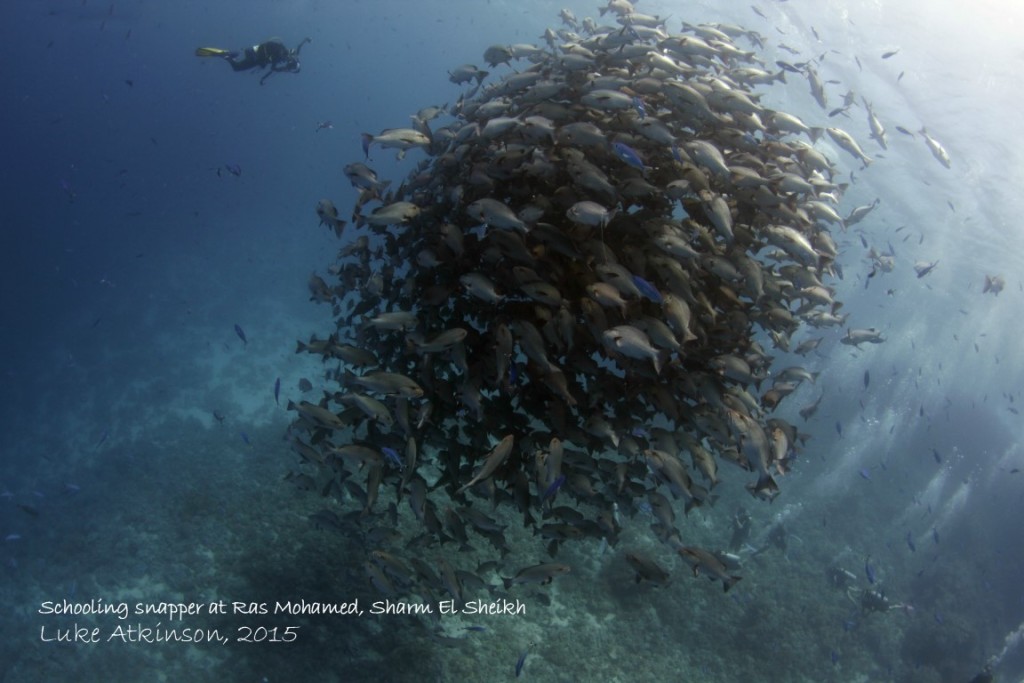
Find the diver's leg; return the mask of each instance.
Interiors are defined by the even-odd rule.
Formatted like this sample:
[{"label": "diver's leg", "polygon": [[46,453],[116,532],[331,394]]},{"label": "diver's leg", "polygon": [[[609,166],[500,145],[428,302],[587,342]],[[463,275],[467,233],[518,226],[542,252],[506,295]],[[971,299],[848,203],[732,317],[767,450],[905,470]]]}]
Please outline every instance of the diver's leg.
[{"label": "diver's leg", "polygon": [[251,48],[246,48],[240,59],[237,52],[229,53],[226,58],[228,62],[232,67],[234,71],[244,71],[252,68],[257,65],[256,52]]}]

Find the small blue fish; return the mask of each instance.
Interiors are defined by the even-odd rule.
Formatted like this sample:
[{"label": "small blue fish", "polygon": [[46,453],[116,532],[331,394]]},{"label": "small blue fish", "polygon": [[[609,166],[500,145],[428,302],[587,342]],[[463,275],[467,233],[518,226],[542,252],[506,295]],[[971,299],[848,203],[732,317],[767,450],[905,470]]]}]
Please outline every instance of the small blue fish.
[{"label": "small blue fish", "polygon": [[650,432],[645,428],[637,426],[638,427],[634,427],[630,430],[630,434],[635,437],[650,438]]},{"label": "small blue fish", "polygon": [[248,436],[245,431],[240,431],[239,434],[242,439],[247,446],[251,446],[251,444],[250,440]]},{"label": "small blue fish", "polygon": [[624,143],[616,142],[612,146],[614,152],[618,158],[629,165],[640,170],[645,173],[646,169],[641,159],[635,150]]},{"label": "small blue fish", "polygon": [[640,120],[644,120],[646,117],[646,109],[644,104],[642,100],[639,96],[634,96],[632,99],[632,103],[634,108],[637,113]]},{"label": "small blue fish", "polygon": [[934,618],[937,624],[941,625],[944,623],[944,619],[941,613],[942,612],[940,612],[936,610],[934,614]]},{"label": "small blue fish", "polygon": [[865,479],[870,481],[871,479],[870,473],[868,469],[864,468],[862,468],[859,472],[861,477]]},{"label": "small blue fish", "polygon": [[632,279],[634,283],[644,297],[656,304],[663,304],[663,297],[654,285],[638,275],[633,275]]},{"label": "small blue fish", "polygon": [[876,574],[874,569],[870,562],[870,556],[868,556],[865,561],[865,565],[864,567],[866,576],[870,584],[874,584],[876,581]]},{"label": "small blue fish", "polygon": [[470,626],[464,627],[464,630],[478,632],[485,632],[486,628],[482,626],[473,625],[475,626]]},{"label": "small blue fish", "polygon": [[234,327],[236,334],[243,342],[243,344],[247,346],[247,338],[242,328],[237,324],[235,324]]},{"label": "small blue fish", "polygon": [[524,651],[519,657],[517,661],[515,669],[515,673],[517,678],[519,677],[523,669],[528,653]]},{"label": "small blue fish", "polygon": [[838,420],[835,424],[835,428],[840,438],[842,438],[843,432],[842,426],[840,422]]},{"label": "small blue fish", "polygon": [[242,171],[240,165],[236,164],[225,164],[224,168],[233,175],[237,177],[241,177]]},{"label": "small blue fish", "polygon": [[853,620],[844,620],[843,625],[844,631],[848,632],[852,630],[857,626],[857,622]]},{"label": "small blue fish", "polygon": [[402,467],[402,461],[396,450],[390,447],[382,447],[381,450],[387,458],[396,468],[401,469]]},{"label": "small blue fish", "polygon": [[916,547],[913,541],[912,533],[908,531],[906,537],[906,541],[907,545],[911,552],[916,552]]},{"label": "small blue fish", "polygon": [[279,401],[280,385],[281,381],[280,378],[277,378],[274,385],[274,393],[275,403],[279,405]]},{"label": "small blue fish", "polygon": [[932,537],[935,544],[939,544],[939,536],[938,532],[936,528],[932,528]]},{"label": "small blue fish", "polygon": [[673,157],[675,161],[681,164],[685,163],[681,153],[677,145],[674,142],[671,146],[671,152]]},{"label": "small blue fish", "polygon": [[833,649],[830,654],[831,662],[833,666],[837,665],[840,659],[840,656],[838,652]]},{"label": "small blue fish", "polygon": [[21,540],[22,536],[17,533],[11,533],[4,537],[5,542],[9,542]]},{"label": "small blue fish", "polygon": [[933,457],[938,464],[942,464],[942,458],[940,454],[937,450],[938,449],[933,448],[932,451]]},{"label": "small blue fish", "polygon": [[542,503],[557,493],[557,492],[566,481],[566,477],[563,473],[551,483],[544,493],[541,498]]}]

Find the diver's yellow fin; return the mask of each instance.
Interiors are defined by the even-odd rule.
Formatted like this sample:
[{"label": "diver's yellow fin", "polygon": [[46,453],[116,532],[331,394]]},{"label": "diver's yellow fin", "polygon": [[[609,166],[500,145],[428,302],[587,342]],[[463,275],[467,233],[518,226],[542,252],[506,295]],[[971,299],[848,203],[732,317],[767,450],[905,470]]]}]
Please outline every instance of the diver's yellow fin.
[{"label": "diver's yellow fin", "polygon": [[200,47],[195,50],[195,55],[201,57],[222,57],[228,55],[230,51],[225,49],[209,47]]}]

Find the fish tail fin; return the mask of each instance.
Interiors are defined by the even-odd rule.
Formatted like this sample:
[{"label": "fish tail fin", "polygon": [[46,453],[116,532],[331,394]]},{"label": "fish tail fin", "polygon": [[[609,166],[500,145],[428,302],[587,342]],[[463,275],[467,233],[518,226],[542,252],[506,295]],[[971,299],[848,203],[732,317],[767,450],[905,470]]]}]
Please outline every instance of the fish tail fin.
[{"label": "fish tail fin", "polygon": [[303,342],[301,340],[297,340],[297,345],[295,353],[297,354],[308,350],[309,347]]},{"label": "fish tail fin", "polygon": [[369,150],[370,146],[373,141],[374,136],[368,133],[363,133],[361,136],[361,142],[365,157],[368,158]]},{"label": "fish tail fin", "polygon": [[660,349],[653,358],[653,363],[657,374],[660,374],[662,368],[669,357],[669,352],[665,349]]},{"label": "fish tail fin", "polygon": [[825,130],[823,127],[810,127],[810,137],[813,142],[817,142],[821,137],[824,134]]},{"label": "fish tail fin", "polygon": [[728,592],[734,585],[744,578],[736,575],[732,575],[723,580],[723,592]]},{"label": "fish tail fin", "polygon": [[503,585],[505,590],[508,590],[513,584],[513,579],[504,577],[500,577],[502,578]]}]

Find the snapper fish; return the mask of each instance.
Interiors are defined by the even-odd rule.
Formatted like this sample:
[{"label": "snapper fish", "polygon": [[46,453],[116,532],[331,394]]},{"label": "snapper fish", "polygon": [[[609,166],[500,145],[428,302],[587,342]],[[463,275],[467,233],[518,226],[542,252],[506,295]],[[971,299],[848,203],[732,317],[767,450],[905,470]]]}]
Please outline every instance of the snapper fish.
[{"label": "snapper fish", "polygon": [[914,268],[918,279],[922,278],[929,274],[937,265],[939,261],[937,260],[933,262],[920,261],[915,263]]},{"label": "snapper fish", "polygon": [[361,137],[364,154],[368,159],[370,147],[375,144],[383,148],[390,148],[399,150],[398,159],[403,159],[406,151],[415,147],[426,148],[431,144],[430,138],[422,132],[406,128],[384,129],[378,136],[363,132]]},{"label": "snapper fish", "polygon": [[669,583],[670,576],[669,572],[652,560],[644,556],[634,553],[627,553],[625,557],[629,564],[635,572],[635,579],[636,583],[640,583],[644,581],[652,583],[656,585],[664,586]]},{"label": "snapper fish", "polygon": [[630,325],[622,325],[606,330],[602,336],[602,340],[609,349],[628,357],[642,360],[649,359],[653,364],[656,374],[660,374],[665,358],[665,352],[654,347],[646,333]]},{"label": "snapper fish", "polygon": [[835,141],[838,146],[862,162],[865,168],[872,163],[873,160],[867,156],[853,137],[848,133],[836,127],[829,127],[826,130],[831,138]]},{"label": "snapper fish", "polygon": [[478,85],[489,75],[489,71],[481,70],[477,66],[470,64],[464,64],[449,71],[449,80],[457,85],[466,83],[475,79]]},{"label": "snapper fish", "polygon": [[320,225],[326,225],[335,231],[336,234],[340,237],[347,222],[339,218],[338,210],[331,200],[327,199],[321,199],[316,206],[316,212],[320,220]]},{"label": "snapper fish", "polygon": [[399,201],[387,205],[375,208],[370,214],[359,216],[359,223],[381,227],[408,223],[420,215],[421,211],[420,207],[408,201]]},{"label": "snapper fish", "polygon": [[489,478],[505,462],[512,450],[514,443],[514,435],[511,434],[504,437],[491,451],[487,456],[483,465],[470,481],[458,489],[457,493],[461,493],[470,488],[479,482]]},{"label": "snapper fish", "polygon": [[724,592],[728,592],[742,577],[738,575],[730,574],[726,563],[716,555],[706,550],[696,547],[685,547],[680,547],[677,551],[680,556],[691,568],[694,576],[699,576],[702,571],[712,580],[718,580],[722,582]]},{"label": "snapper fish", "polygon": [[871,131],[871,136],[879,145],[883,149],[887,149],[886,133],[884,127],[875,114],[871,106],[867,100],[862,98],[863,103],[867,112],[869,127]]},{"label": "snapper fish", "polygon": [[548,585],[557,577],[570,573],[571,569],[569,565],[558,563],[545,563],[524,568],[517,572],[515,576],[510,578],[502,577],[503,585],[506,590],[515,585],[526,585],[531,584]]},{"label": "snapper fish", "polygon": [[924,138],[925,142],[935,159],[948,169],[951,168],[951,160],[947,152],[941,144],[930,135],[924,126],[919,132]]},{"label": "snapper fish", "polygon": [[601,205],[592,201],[586,200],[575,203],[566,213],[566,216],[575,223],[592,227],[605,227],[611,220],[614,216],[615,212],[607,209]]},{"label": "snapper fish", "polygon": [[528,227],[515,213],[512,209],[502,202],[491,198],[483,198],[473,202],[466,207],[466,214],[479,221],[488,227],[528,232]]},{"label": "snapper fish", "polygon": [[1005,288],[1005,279],[1000,275],[989,276],[991,275],[985,275],[982,293],[986,293],[990,292],[997,296]]},{"label": "snapper fish", "polygon": [[846,335],[840,341],[844,344],[858,347],[862,343],[867,343],[878,344],[886,341],[882,336],[880,331],[875,328],[855,329],[849,328]]},{"label": "snapper fish", "polygon": [[350,182],[352,187],[371,191],[379,194],[391,184],[390,180],[381,181],[375,171],[362,163],[357,162],[348,164],[344,167],[343,172]]}]

